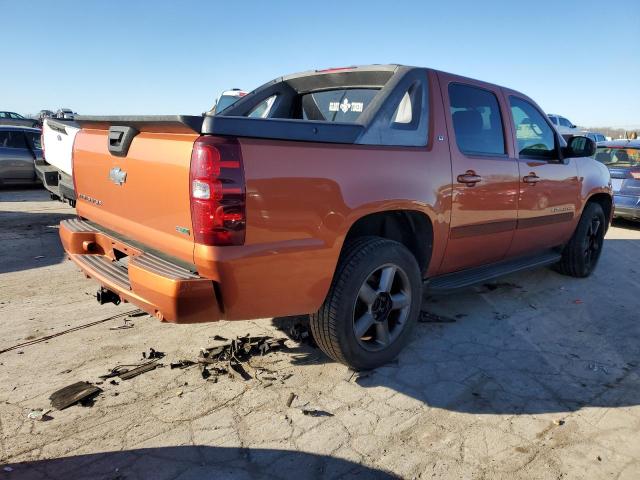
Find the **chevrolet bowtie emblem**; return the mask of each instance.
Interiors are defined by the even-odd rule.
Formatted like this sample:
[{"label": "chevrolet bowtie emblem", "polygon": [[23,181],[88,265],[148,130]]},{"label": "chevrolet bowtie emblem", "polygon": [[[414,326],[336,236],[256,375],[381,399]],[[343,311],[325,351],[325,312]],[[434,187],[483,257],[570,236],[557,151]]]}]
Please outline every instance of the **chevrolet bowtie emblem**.
[{"label": "chevrolet bowtie emblem", "polygon": [[121,186],[126,182],[127,172],[120,169],[120,167],[115,167],[110,170],[109,175],[109,179],[114,183],[117,185]]}]

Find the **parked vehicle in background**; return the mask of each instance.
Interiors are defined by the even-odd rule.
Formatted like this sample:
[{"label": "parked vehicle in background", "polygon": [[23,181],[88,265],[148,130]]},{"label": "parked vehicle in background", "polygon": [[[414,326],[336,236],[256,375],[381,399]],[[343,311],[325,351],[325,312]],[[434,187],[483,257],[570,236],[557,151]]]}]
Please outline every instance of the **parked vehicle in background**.
[{"label": "parked vehicle in background", "polygon": [[235,89],[224,91],[217,101],[215,107],[214,105],[213,111],[217,114],[221,112],[241,98],[247,94],[247,92],[237,88],[233,88]]},{"label": "parked vehicle in background", "polygon": [[15,125],[31,127],[35,128],[39,126],[38,120],[27,118],[17,113],[13,112],[4,111],[0,111],[0,125]]},{"label": "parked vehicle in background", "polygon": [[556,114],[549,114],[548,116],[556,130],[565,138],[576,135],[580,135],[576,125],[564,117]]},{"label": "parked vehicle in background", "polygon": [[73,120],[73,119],[76,114],[71,109],[65,108],[61,108],[56,111],[55,118],[60,119],[66,119]]},{"label": "parked vehicle in background", "polygon": [[75,138],[80,126],[72,120],[64,120],[48,118],[43,122],[42,137],[43,154],[35,163],[36,172],[46,189],[50,192],[52,199],[68,202],[74,208],[76,201],[73,179],[72,149]]},{"label": "parked vehicle in background", "polygon": [[282,77],[261,86],[217,115],[161,117],[75,117],[81,128],[73,148],[78,218],[61,222],[60,238],[71,260],[100,283],[99,303],[129,301],[164,321],[185,323],[309,314],[314,339],[327,355],[356,369],[372,368],[393,359],[407,342],[421,309],[423,288],[442,294],[521,269],[551,265],[564,274],[581,278],[590,275],[598,261],[611,216],[612,204],[609,171],[592,158],[596,145],[587,137],[574,137],[567,145],[534,101],[517,91],[435,70],[395,65],[377,65],[306,72]]},{"label": "parked vehicle in background", "polygon": [[44,109],[46,110],[41,110],[38,114],[38,119],[41,126],[43,123],[45,118],[50,118],[54,116],[55,115],[53,111]]},{"label": "parked vehicle in background", "polygon": [[592,140],[597,143],[607,141],[607,138],[603,134],[595,132],[583,132],[579,134],[591,139]]},{"label": "parked vehicle in background", "polygon": [[0,125],[0,185],[33,184],[38,183],[34,168],[34,160],[41,158],[40,130],[28,127],[18,126]]},{"label": "parked vehicle in background", "polygon": [[640,220],[640,140],[616,140],[599,143],[594,158],[607,166],[610,172],[614,196],[614,216],[636,221]]}]

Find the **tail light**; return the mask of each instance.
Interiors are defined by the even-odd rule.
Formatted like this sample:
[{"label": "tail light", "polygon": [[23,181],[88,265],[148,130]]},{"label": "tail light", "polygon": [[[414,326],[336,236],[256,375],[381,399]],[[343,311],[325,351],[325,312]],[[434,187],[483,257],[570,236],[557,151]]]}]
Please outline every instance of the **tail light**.
[{"label": "tail light", "polygon": [[41,151],[42,159],[45,160],[46,160],[45,153],[44,132],[42,130],[40,141],[41,147]]},{"label": "tail light", "polygon": [[629,172],[633,178],[637,180],[640,180],[640,170],[633,170]]},{"label": "tail light", "polygon": [[197,243],[214,246],[237,245],[244,245],[246,225],[246,194],[242,159],[240,146],[237,140],[206,136],[201,136],[196,140],[192,151],[190,171],[191,209],[194,238]]}]

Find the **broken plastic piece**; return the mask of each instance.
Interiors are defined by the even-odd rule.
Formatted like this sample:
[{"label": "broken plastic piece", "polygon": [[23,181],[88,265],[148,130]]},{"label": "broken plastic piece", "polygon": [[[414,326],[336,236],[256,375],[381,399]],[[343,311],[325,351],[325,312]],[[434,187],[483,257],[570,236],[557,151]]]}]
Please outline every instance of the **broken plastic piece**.
[{"label": "broken plastic piece", "polygon": [[103,391],[101,389],[87,382],[81,381],[56,391],[49,397],[52,406],[58,410],[62,410],[72,405],[81,401],[87,401]]}]

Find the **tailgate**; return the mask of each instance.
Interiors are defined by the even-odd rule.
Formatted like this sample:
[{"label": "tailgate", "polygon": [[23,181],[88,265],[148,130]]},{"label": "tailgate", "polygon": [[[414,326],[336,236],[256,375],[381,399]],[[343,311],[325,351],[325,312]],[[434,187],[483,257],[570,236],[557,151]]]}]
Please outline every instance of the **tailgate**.
[{"label": "tailgate", "polygon": [[72,150],[75,137],[79,129],[79,125],[71,121],[63,121],[51,119],[44,119],[43,132],[45,151],[45,158],[46,162],[67,174],[72,176]]},{"label": "tailgate", "polygon": [[[78,117],[82,129],[76,137],[73,150],[74,178],[76,185],[78,215],[118,233],[127,238],[192,264],[194,246],[191,223],[189,173],[192,147],[199,134],[196,130],[180,122],[158,121],[145,117],[144,121],[131,117]],[[127,139],[117,132],[129,132],[134,136],[126,149]]]}]

